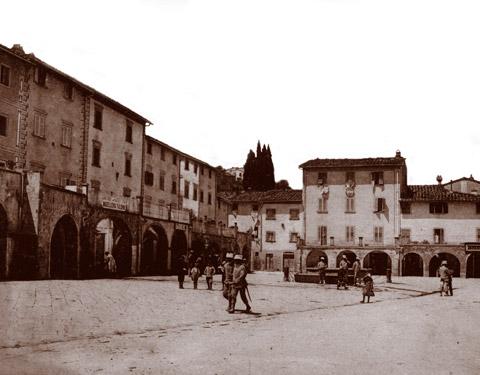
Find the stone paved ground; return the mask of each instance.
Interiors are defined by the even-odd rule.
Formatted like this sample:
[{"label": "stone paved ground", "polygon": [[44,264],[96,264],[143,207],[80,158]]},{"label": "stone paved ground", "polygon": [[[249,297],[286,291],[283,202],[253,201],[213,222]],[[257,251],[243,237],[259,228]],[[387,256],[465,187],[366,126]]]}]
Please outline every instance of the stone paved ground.
[{"label": "stone paved ground", "polygon": [[[249,277],[255,315],[238,313],[231,315],[224,311],[226,304],[219,291],[220,283],[217,278],[215,291],[206,291],[204,282],[200,284],[200,290],[193,290],[191,282],[186,284],[187,289],[179,290],[173,277],[160,277],[113,280],[10,282],[0,284],[0,373],[62,374],[67,373],[188,373],[199,370],[214,373],[313,373],[335,373],[340,372],[365,374],[380,371],[398,373],[445,373],[480,374],[480,327],[480,280],[455,280],[455,296],[441,298],[432,292],[438,288],[438,280],[429,278],[394,278],[394,284],[385,284],[384,278],[376,276],[376,304],[360,305],[360,290],[337,291],[334,285],[324,286],[282,282],[280,273],[257,273]],[[440,366],[445,360],[447,364],[445,370]],[[357,365],[348,367],[349,362]]]}]

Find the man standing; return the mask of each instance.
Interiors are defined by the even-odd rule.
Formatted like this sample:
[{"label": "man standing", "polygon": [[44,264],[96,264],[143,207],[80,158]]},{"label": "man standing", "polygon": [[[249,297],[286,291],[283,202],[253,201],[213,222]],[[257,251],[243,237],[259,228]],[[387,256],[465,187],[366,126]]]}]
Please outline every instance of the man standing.
[{"label": "man standing", "polygon": [[235,309],[236,299],[239,291],[242,300],[246,307],[245,312],[250,312],[251,310],[246,294],[247,282],[246,280],[247,272],[242,255],[238,254],[234,256],[234,261],[233,278],[231,302],[229,313],[234,313]]},{"label": "man standing", "polygon": [[223,290],[223,294],[224,298],[228,300],[229,304],[227,310],[228,311],[232,310],[231,309],[231,287],[233,280],[233,272],[234,268],[233,261],[233,253],[227,253],[225,257],[224,269],[225,281],[224,279]]},{"label": "man standing", "polygon": [[181,255],[178,259],[177,267],[177,271],[179,287],[180,289],[184,289],[183,285],[184,283],[185,276],[189,270],[187,269],[188,265],[186,259],[186,255]]},{"label": "man standing", "polygon": [[105,251],[105,255],[104,259],[105,263],[105,270],[106,270],[109,277],[115,277],[116,275],[117,269],[116,262],[113,256],[109,251]]},{"label": "man standing", "polygon": [[338,275],[337,284],[337,289],[339,289],[343,285],[346,291],[348,288],[347,282],[348,284],[348,268],[349,264],[346,255],[343,255],[339,265]]},{"label": "man standing", "polygon": [[448,290],[449,292],[451,282],[450,281],[451,276],[450,271],[447,266],[447,261],[443,260],[439,269],[439,274],[441,283],[440,296],[443,296],[443,292],[445,292],[445,295],[448,296]]},{"label": "man standing", "polygon": [[361,267],[359,258],[357,257],[354,262],[352,268],[353,268],[354,286],[357,286],[357,284],[360,278],[359,277]]},{"label": "man standing", "polygon": [[325,284],[325,277],[327,266],[326,262],[325,257],[321,256],[319,262],[317,266],[319,270],[319,275],[320,277],[319,284]]}]

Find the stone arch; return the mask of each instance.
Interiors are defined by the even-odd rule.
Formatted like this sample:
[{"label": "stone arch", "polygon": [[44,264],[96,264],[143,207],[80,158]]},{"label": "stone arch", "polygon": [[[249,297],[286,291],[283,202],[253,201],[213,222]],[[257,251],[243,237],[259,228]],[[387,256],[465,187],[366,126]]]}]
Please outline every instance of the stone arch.
[{"label": "stone arch", "polygon": [[117,268],[117,274],[122,277],[130,276],[132,271],[132,234],[128,225],[121,219],[117,217],[107,217],[98,221],[95,228],[95,251],[97,259],[97,264],[103,264],[105,250],[111,252],[116,262]]},{"label": "stone arch", "polygon": [[6,263],[7,243],[8,221],[8,217],[6,212],[2,205],[0,205],[0,279],[6,278]]},{"label": "stone arch", "polygon": [[349,250],[343,250],[337,255],[336,262],[336,266],[338,269],[341,260],[344,254],[347,258],[348,262],[349,262],[351,266],[355,260],[357,256],[356,255],[353,251]]},{"label": "stone arch", "polygon": [[387,269],[391,270],[392,264],[390,256],[385,252],[380,250],[376,250],[368,253],[365,257],[363,261],[363,268],[370,268],[372,275],[386,275]]},{"label": "stone arch", "polygon": [[186,235],[184,231],[179,229],[175,229],[172,236],[171,245],[171,260],[172,270],[175,274],[178,268],[178,262],[181,256],[186,255],[187,253],[188,244]]},{"label": "stone arch", "polygon": [[466,277],[469,278],[480,278],[480,253],[478,252],[474,252],[470,254],[469,254],[467,259],[466,268]]},{"label": "stone arch", "polygon": [[74,220],[70,215],[66,214],[59,219],[55,225],[50,242],[50,278],[57,279],[72,279],[78,277],[78,231]]},{"label": "stone arch", "polygon": [[438,270],[443,260],[447,260],[447,267],[453,270],[453,277],[460,277],[460,262],[458,258],[454,255],[450,253],[446,252],[439,252],[433,256],[430,260],[429,265],[429,277],[436,277],[438,274]]},{"label": "stone arch", "polygon": [[149,226],[143,234],[143,238],[140,262],[140,273],[143,275],[164,275],[168,273],[168,239],[164,228],[159,224],[154,224]]},{"label": "stone arch", "polygon": [[416,253],[413,252],[405,254],[402,260],[402,276],[423,276],[423,260],[421,256]]},{"label": "stone arch", "polygon": [[311,268],[316,267],[320,259],[320,257],[325,257],[326,263],[328,266],[328,258],[327,254],[323,251],[319,249],[314,249],[309,252],[309,253],[306,258],[306,267]]}]

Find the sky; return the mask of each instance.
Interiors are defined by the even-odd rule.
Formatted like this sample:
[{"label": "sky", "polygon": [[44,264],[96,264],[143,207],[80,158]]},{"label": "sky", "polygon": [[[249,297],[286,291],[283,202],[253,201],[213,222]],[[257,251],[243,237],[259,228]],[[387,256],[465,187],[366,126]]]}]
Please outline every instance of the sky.
[{"label": "sky", "polygon": [[480,180],[480,1],[454,0],[326,0],[266,1],[113,0],[29,1],[15,0],[2,5],[3,16],[0,25],[0,43],[9,47],[18,43],[41,59],[120,102],[153,122],[147,130],[148,134],[214,166],[243,166],[249,149],[255,149],[257,141],[271,145],[276,180],[287,179],[294,188],[302,188],[300,164],[313,158],[393,157],[398,149],[407,160],[409,184],[436,184],[436,175],[442,175],[445,181],[471,175]]}]

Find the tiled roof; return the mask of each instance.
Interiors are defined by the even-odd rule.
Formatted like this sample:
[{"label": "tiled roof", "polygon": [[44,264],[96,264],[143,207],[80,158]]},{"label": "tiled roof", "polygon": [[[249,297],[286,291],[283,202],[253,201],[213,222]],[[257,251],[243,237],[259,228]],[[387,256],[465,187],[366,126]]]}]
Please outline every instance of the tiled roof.
[{"label": "tiled roof", "polygon": [[468,194],[466,193],[454,192],[447,189],[442,185],[409,185],[406,192],[402,196],[402,201],[452,201],[475,202],[480,202],[480,195]]},{"label": "tiled roof", "polygon": [[261,203],[276,202],[295,202],[302,203],[302,190],[270,190],[265,192],[253,191],[244,192],[232,197],[229,197],[229,200],[233,202],[257,202]]},{"label": "tiled roof", "polygon": [[457,182],[464,181],[472,182],[480,184],[480,181],[477,180],[472,177],[474,176],[469,176],[471,177],[464,177],[456,179],[457,180],[452,180],[448,182],[443,184],[445,187],[445,185],[449,185]]},{"label": "tiled roof", "polygon": [[310,160],[300,165],[299,168],[321,168],[354,167],[396,166],[401,166],[405,164],[405,158],[399,156],[394,157],[388,157],[368,158],[352,159],[348,158],[338,159],[319,159],[319,158]]}]

